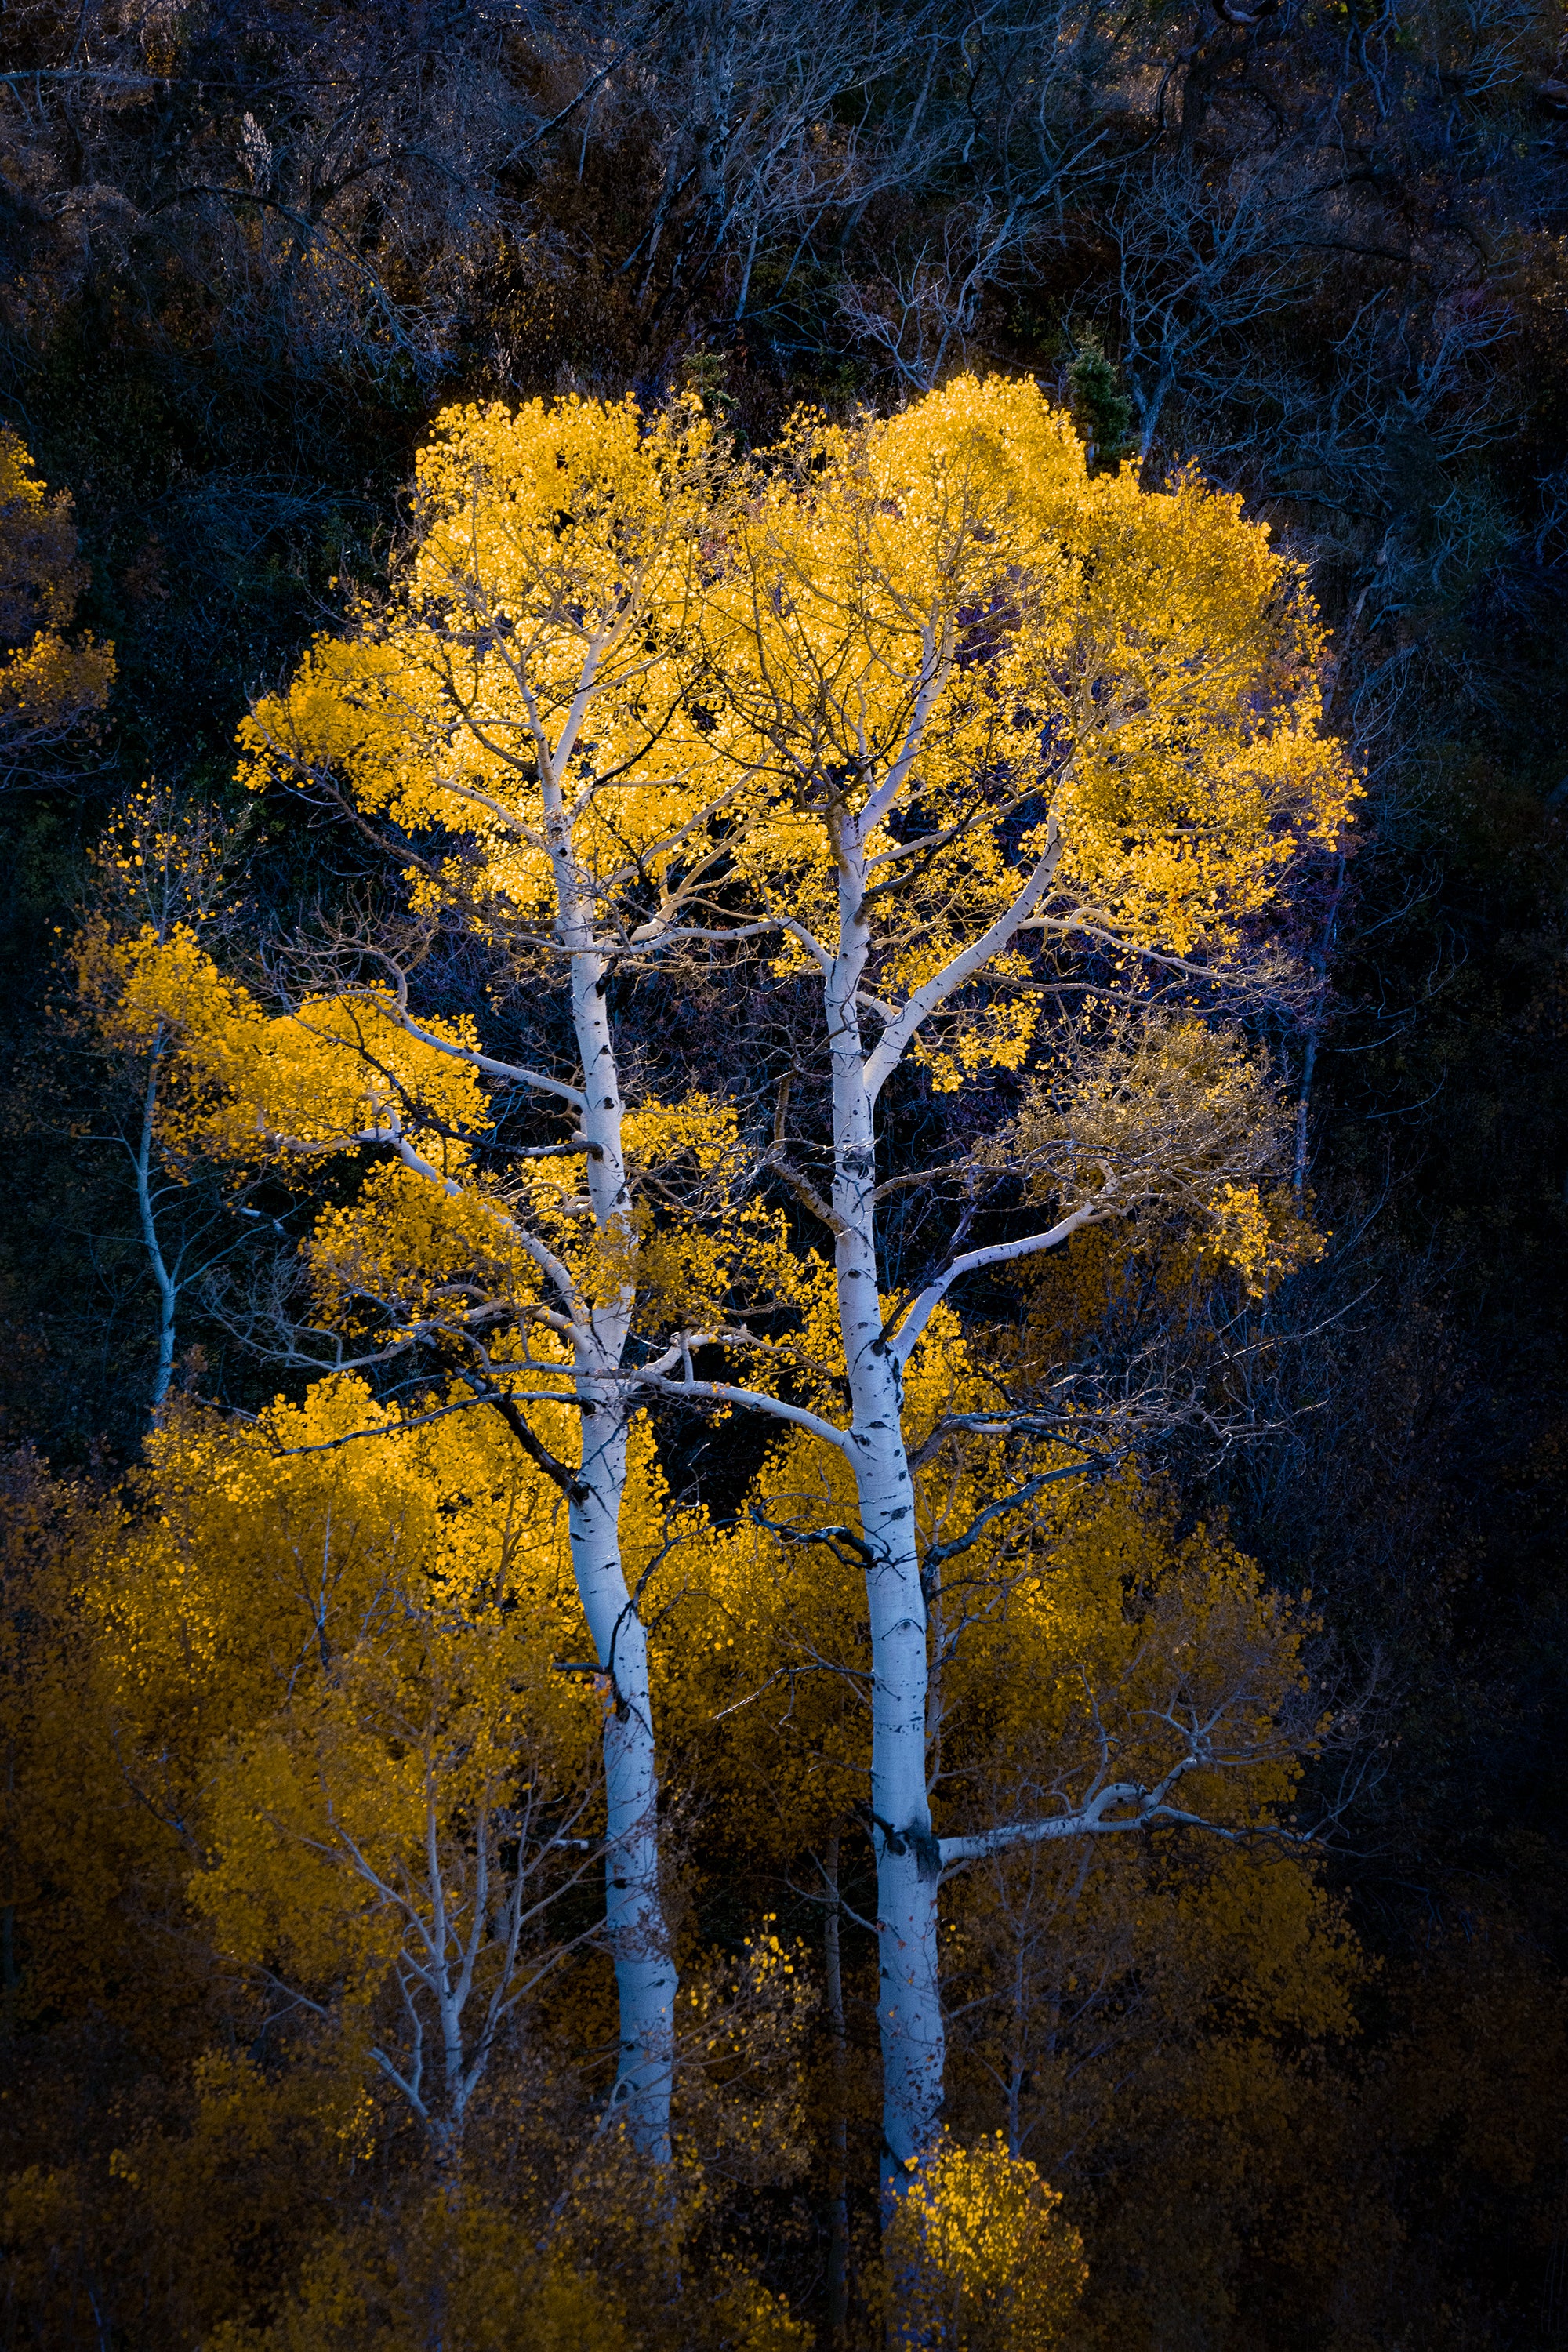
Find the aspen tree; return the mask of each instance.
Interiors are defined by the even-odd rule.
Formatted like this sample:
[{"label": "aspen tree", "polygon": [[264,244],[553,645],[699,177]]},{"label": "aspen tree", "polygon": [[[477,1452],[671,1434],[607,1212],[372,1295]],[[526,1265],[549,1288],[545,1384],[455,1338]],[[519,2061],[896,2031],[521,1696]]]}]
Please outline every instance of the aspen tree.
[{"label": "aspen tree", "polygon": [[[591,1705],[549,1668],[573,1615],[546,1479],[504,1435],[452,1417],[412,1431],[353,1378],[319,1383],[299,1408],[278,1403],[261,1417],[268,1445],[200,1411],[178,1411],[149,1439],[141,1519],[121,1524],[100,1595],[126,1769],[157,1814],[184,1821],[201,1860],[189,1889],[228,1955],[264,1978],[281,2004],[363,2036],[375,2072],[416,2121],[439,2174],[460,2169],[465,2126],[510,2016],[564,1960],[573,1940],[550,1932],[554,1909],[598,1860]],[[334,1436],[379,1421],[384,1442],[333,1447]]]},{"label": "aspen tree", "polygon": [[[605,1699],[606,1901],[621,2011],[621,2063],[611,2105],[646,2154],[668,2158],[675,1975],[658,1882],[658,1785],[646,1636],[623,1565],[621,1521],[636,1394],[627,1362],[642,1347],[649,1170],[711,1168],[733,1123],[704,1102],[629,1105],[608,992],[618,973],[658,957],[691,890],[722,853],[716,833],[744,793],[729,766],[721,773],[690,704],[702,654],[693,623],[730,483],[700,412],[684,404],[659,417],[573,399],[551,407],[448,411],[418,463],[413,551],[383,607],[361,606],[344,637],[320,639],[282,693],[259,704],[241,732],[247,782],[284,781],[337,797],[360,820],[436,838],[435,856],[410,852],[409,891],[417,920],[463,926],[489,956],[498,995],[551,1006],[561,1017],[538,1065],[486,1052],[471,1021],[423,1017],[405,962],[334,958],[278,1018],[212,965],[191,935],[142,936],[120,950],[116,1002],[126,1034],[172,1020],[184,1043],[187,1148],[289,1168],[355,1152],[373,1161],[356,1204],[322,1217],[310,1251],[316,1322],[358,1334],[359,1354],[328,1353],[341,1367],[421,1350],[465,1374],[464,1398],[494,1404],[566,1499],[573,1567]],[[521,1399],[567,1402],[582,1436],[562,1454],[539,1438]]]},{"label": "aspen tree", "polygon": [[[1276,1250],[1261,1181],[1272,1149],[1270,1104],[1242,1048],[1191,1011],[1104,1023],[1085,1053],[1083,1015],[1050,1022],[1035,987],[1043,958],[1056,978],[1121,966],[1205,982],[1257,960],[1247,940],[1307,852],[1331,845],[1348,817],[1354,782],[1320,723],[1319,633],[1300,572],[1229,498],[1187,476],[1146,493],[1131,470],[1090,479],[1072,425],[1028,384],[963,378],[890,419],[841,431],[804,416],[731,534],[708,604],[727,682],[721,738],[740,775],[767,777],[773,813],[736,854],[757,919],[777,926],[780,975],[810,974],[821,993],[814,1040],[795,1047],[796,1098],[815,1087],[823,1129],[790,1136],[783,1095],[771,1164],[823,1231],[833,1262],[807,1336],[826,1375],[812,1408],[781,1397],[770,1351],[754,1384],[648,1370],[645,1386],[787,1418],[844,1459],[853,1475],[858,1527],[825,1530],[862,1559],[872,1635],[870,1816],[878,1861],[886,2189],[892,2194],[933,2145],[942,2100],[943,2032],[938,1976],[938,1890],[943,1871],[1023,1841],[1107,1832],[1178,1814],[1177,1782],[1209,1759],[1204,1726],[1153,1786],[1108,1776],[1079,1811],[937,1835],[928,1771],[932,1591],[907,1428],[905,1370],[956,1284],[1061,1245],[1097,1222],[1152,1211],[1187,1217],[1259,1283]],[[1024,1118],[955,1164],[889,1165],[879,1129],[890,1089],[914,1066],[949,1095],[991,1072],[1038,1073]],[[912,1183],[973,1179],[988,1156],[993,1170],[1016,1174],[1017,1213],[976,1244],[964,1228],[923,1283],[889,1290],[882,1276],[886,1203]],[[744,1349],[753,1326],[689,1335]],[[1005,1435],[1008,1413],[965,1417]]]}]

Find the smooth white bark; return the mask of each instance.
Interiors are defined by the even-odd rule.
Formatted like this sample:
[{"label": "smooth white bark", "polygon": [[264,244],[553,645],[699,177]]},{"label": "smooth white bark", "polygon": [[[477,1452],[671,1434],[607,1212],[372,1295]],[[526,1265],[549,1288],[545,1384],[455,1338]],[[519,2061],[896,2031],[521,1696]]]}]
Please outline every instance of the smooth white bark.
[{"label": "smooth white bark", "polygon": [[618,1384],[584,1373],[577,1383],[583,1404],[583,1475],[568,1508],[574,1575],[604,1679],[605,1718],[603,1738],[606,1804],[606,1925],[617,1986],[620,2053],[609,2114],[624,2123],[637,2146],[658,2163],[668,2162],[676,1975],[659,1889],[657,1771],[646,1635],[627,1590],[620,1551],[619,1517],[626,1468],[627,1422]]},{"label": "smooth white bark", "polygon": [[868,1052],[860,1034],[872,941],[868,907],[868,840],[896,799],[918,756],[925,719],[952,663],[952,646],[931,635],[912,723],[891,772],[858,815],[841,808],[832,818],[838,877],[837,950],[823,961],[825,1009],[831,1068],[834,1171],[831,1195],[837,1302],[850,1407],[846,1449],[855,1475],[867,1565],[872,1670],[871,1823],[878,1878],[879,2017],[884,2083],[882,2176],[884,2199],[891,2199],[929,2151],[940,2126],[946,2045],[939,1981],[938,1894],[942,1855],[931,1825],[928,1769],[929,1630],[921,1570],[915,1491],[903,1426],[903,1366],[941,1297],[965,1270],[1059,1244],[1086,1218],[1074,1217],[1029,1240],[958,1257],[918,1299],[897,1337],[885,1333],[877,1261],[876,1111],[879,1096],[929,1018],[1008,946],[1047,894],[1060,855],[1055,831],[1017,893],[987,930],[923,983],[889,1020]]},{"label": "smooth white bark", "polygon": [[870,1555],[867,1574],[872,1658],[871,1817],[878,1880],[879,2019],[884,2080],[882,2177],[887,2194],[921,2161],[939,2126],[945,2050],[938,1978],[938,1850],[931,1825],[926,1769],[927,1619],[920,1576],[914,1486],[902,1431],[902,1367],[883,1336],[875,1234],[875,1103],[861,1041],[858,1002],[868,953],[862,826],[846,818],[840,827],[839,945],[825,992],[832,1078],[837,1291],[850,1402],[848,1454],[856,1479],[862,1533]]},{"label": "smooth white bark", "polygon": [[[603,1743],[606,1801],[605,1921],[617,1989],[620,2057],[608,2110],[642,2153],[661,2165],[669,2162],[676,1971],[659,1884],[657,1766],[646,1635],[626,1578],[621,1545],[632,1397],[624,1362],[637,1306],[633,1259],[618,1289],[590,1298],[563,1257],[518,1219],[512,1228],[554,1300],[541,1318],[572,1349],[571,1392],[582,1423],[581,1465],[567,1496],[573,1573],[595,1647],[605,1703]],[[436,1034],[410,1016],[401,982],[389,1011],[407,1034],[486,1075],[542,1092],[574,1108],[595,1237],[612,1246],[629,1242],[631,1208],[623,1145],[624,1098],[605,992],[612,954],[599,937],[591,880],[579,862],[571,827],[579,807],[566,796],[566,763],[590,704],[603,645],[593,641],[560,740],[552,747],[521,675],[517,682],[529,713],[543,800],[544,836],[556,893],[555,938],[566,962],[580,1083],[503,1061]],[[390,1129],[374,1139],[393,1143],[405,1165],[450,1192],[458,1188]]]},{"label": "smooth white bark", "polygon": [[[626,1580],[619,1537],[627,1465],[628,1402],[621,1369],[636,1305],[630,1276],[616,1295],[591,1302],[571,1296],[574,1376],[582,1423],[581,1470],[568,1511],[573,1565],[605,1689],[606,1921],[617,1986],[620,2052],[610,2110],[643,2153],[662,2165],[669,2160],[676,1971],[659,1885],[657,1769],[646,1635]],[[597,940],[591,902],[574,854],[560,778],[566,743],[543,772],[546,828],[556,886],[558,940],[569,961],[572,1011],[581,1073],[581,1135],[587,1146],[586,1184],[597,1234],[611,1241],[626,1230],[631,1206],[623,1150],[624,1102],[605,991],[607,966]],[[590,655],[578,703],[585,698],[594,657]],[[582,723],[576,702],[569,738]]]}]

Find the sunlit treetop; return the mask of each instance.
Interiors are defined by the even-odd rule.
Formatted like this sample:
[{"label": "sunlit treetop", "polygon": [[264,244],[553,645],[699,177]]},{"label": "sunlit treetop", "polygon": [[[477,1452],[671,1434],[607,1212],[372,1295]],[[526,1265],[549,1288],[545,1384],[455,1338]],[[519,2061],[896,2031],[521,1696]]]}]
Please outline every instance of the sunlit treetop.
[{"label": "sunlit treetop", "polygon": [[799,419],[761,494],[731,527],[726,567],[708,603],[723,607],[731,758],[765,766],[777,789],[775,826],[745,853],[773,898],[832,933],[835,877],[851,827],[867,860],[872,929],[900,935],[885,969],[910,987],[986,925],[1018,890],[1052,821],[1059,845],[1056,902],[1133,940],[1175,949],[1230,945],[1307,847],[1328,845],[1346,822],[1356,788],[1337,746],[1321,733],[1321,633],[1298,565],[1270,548],[1267,528],[1191,474],[1146,492],[1132,469],[1090,478],[1070,423],[1029,383],[965,378],[889,419],[834,429],[809,416]]},{"label": "sunlit treetop", "polygon": [[542,923],[555,908],[556,860],[567,856],[605,917],[647,908],[668,866],[691,861],[690,822],[731,780],[715,777],[696,615],[740,481],[695,404],[645,416],[632,401],[603,405],[573,398],[550,405],[448,409],[416,464],[413,551],[384,605],[361,605],[345,637],[320,637],[284,693],[261,702],[240,731],[246,780],[332,774],[363,809],[417,832],[437,826],[482,845],[485,889]]},{"label": "sunlit treetop", "polygon": [[[1170,1032],[1066,1103],[1050,1094],[1062,1026],[1042,1033],[1034,950],[1235,958],[1302,856],[1340,837],[1355,782],[1321,722],[1320,633],[1299,572],[1238,506],[1189,477],[1145,492],[1131,471],[1090,478],[1072,425],[1028,383],[963,378],[890,418],[836,426],[803,413],[776,450],[744,462],[721,450],[697,406],[566,402],[447,411],[419,463],[410,548],[384,602],[363,604],[245,724],[243,775],[327,789],[415,836],[414,898],[447,900],[571,983],[578,1068],[568,1076],[489,1061],[476,1025],[413,1014],[403,975],[365,982],[363,966],[270,1015],[184,930],[121,945],[110,961],[121,1026],[177,1021],[185,1047],[189,1148],[303,1162],[318,1153],[384,1148],[398,1163],[318,1234],[323,1306],[363,1291],[404,1330],[437,1294],[507,1297],[565,1334],[595,1303],[658,1297],[661,1329],[728,1328],[752,1299],[799,1305],[816,1290],[773,1228],[740,1232],[739,1207],[759,1182],[722,1071],[709,1093],[628,1103],[584,1076],[609,1050],[602,987],[617,961],[750,932],[784,971],[855,962],[850,997],[875,1024],[865,1070],[871,1097],[907,1053],[953,1089],[988,1065],[1045,1073],[1008,1146],[1069,1209],[1087,1173],[1107,1215],[1172,1195],[1172,1101],[1193,1131],[1183,1198],[1256,1284],[1273,1262],[1252,1136],[1278,1127],[1263,1080],[1228,1052]],[[576,1131],[499,1164],[490,1150],[509,1098],[575,1122]],[[465,1192],[468,1205],[436,1207],[408,1178]],[[1099,1147],[1123,1171],[1113,1195]]]},{"label": "sunlit treetop", "polygon": [[[603,918],[633,934],[701,866],[729,915],[766,910],[826,925],[837,825],[858,823],[878,887],[877,919],[905,940],[889,971],[910,986],[1007,903],[1054,820],[1059,898],[1115,930],[1176,949],[1230,944],[1305,849],[1337,838],[1356,791],[1338,747],[1321,731],[1321,632],[1298,565],[1270,547],[1268,529],[1190,474],[1147,492],[1131,468],[1090,478],[1072,424],[1028,383],[964,378],[893,417],[839,428],[804,412],[778,447],[747,467],[722,453],[694,404],[646,416],[632,401],[447,410],[417,465],[412,551],[385,604],[360,606],[345,636],[319,638],[285,692],[261,702],[241,732],[246,779],[330,777],[363,810],[480,843],[484,889],[543,923],[568,850]],[[447,877],[472,892],[471,866]]]}]

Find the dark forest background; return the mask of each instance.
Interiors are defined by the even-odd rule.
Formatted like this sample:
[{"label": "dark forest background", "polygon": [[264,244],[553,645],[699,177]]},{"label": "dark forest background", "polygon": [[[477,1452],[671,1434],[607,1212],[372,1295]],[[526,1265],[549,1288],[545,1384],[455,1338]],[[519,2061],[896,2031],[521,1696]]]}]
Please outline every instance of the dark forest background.
[{"label": "dark forest background", "polygon": [[[963,364],[1031,372],[1073,411],[1100,465],[1135,455],[1152,481],[1186,459],[1246,498],[1309,562],[1332,637],[1333,721],[1363,762],[1369,795],[1357,847],[1300,918],[1318,992],[1306,1022],[1273,1041],[1302,1108],[1306,1179],[1331,1246],[1291,1284],[1296,1348],[1270,1434],[1213,1460],[1164,1459],[1189,1514],[1218,1514],[1282,1587],[1310,1586],[1348,1677],[1377,1676],[1381,1743],[1333,1867],[1366,1953],[1358,2031],[1328,2058],[1308,2168],[1353,2182],[1356,2241],[1325,2238],[1315,2276],[1281,2282],[1266,2221],[1227,2186],[1188,2180],[1190,2224],[1226,2237],[1226,2289],[1201,2326],[1173,2289],[1160,2346],[1546,2347],[1568,2342],[1568,1775],[1561,1729],[1568,1679],[1568,34],[1548,0],[1299,0],[1198,8],[1155,0],[152,0],[0,8],[0,412],[73,509],[88,577],[76,620],[115,646],[117,681],[98,722],[16,762],[0,807],[0,1040],[9,1069],[0,1282],[0,1434],[86,1486],[119,1476],[144,1428],[156,1315],[119,1158],[93,1141],[97,1077],[58,1027],[59,950],[91,888],[93,845],[132,787],[230,806],[236,722],[392,549],[414,451],[435,408],[450,399],[697,388],[742,442],[765,445],[795,403],[889,404]],[[58,2085],[69,2144],[109,2160],[133,2056],[109,2064],[80,2018],[38,2022],[0,2120],[8,2171],[34,2160],[41,2083]],[[110,2304],[93,2324],[37,2281],[0,2304],[7,2344],[195,2342],[95,2221]],[[250,887],[278,919],[363,878],[361,845],[279,793],[253,825]],[[178,1377],[202,1394],[247,1402],[275,1386],[191,1300]]]}]

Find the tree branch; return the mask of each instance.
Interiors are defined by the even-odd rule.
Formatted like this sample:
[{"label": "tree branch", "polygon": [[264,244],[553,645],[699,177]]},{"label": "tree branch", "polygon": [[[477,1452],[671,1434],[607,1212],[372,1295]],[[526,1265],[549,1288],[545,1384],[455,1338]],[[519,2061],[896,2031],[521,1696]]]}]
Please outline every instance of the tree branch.
[{"label": "tree branch", "polygon": [[992,1244],[965,1253],[914,1297],[905,1315],[888,1336],[888,1343],[897,1361],[906,1362],[935,1308],[954,1282],[966,1274],[994,1265],[1009,1263],[1058,1245],[1076,1232],[1117,1213],[1116,1203],[1106,1204],[1103,1192],[1095,1202],[1084,1204],[1048,1230],[1011,1242]]}]

